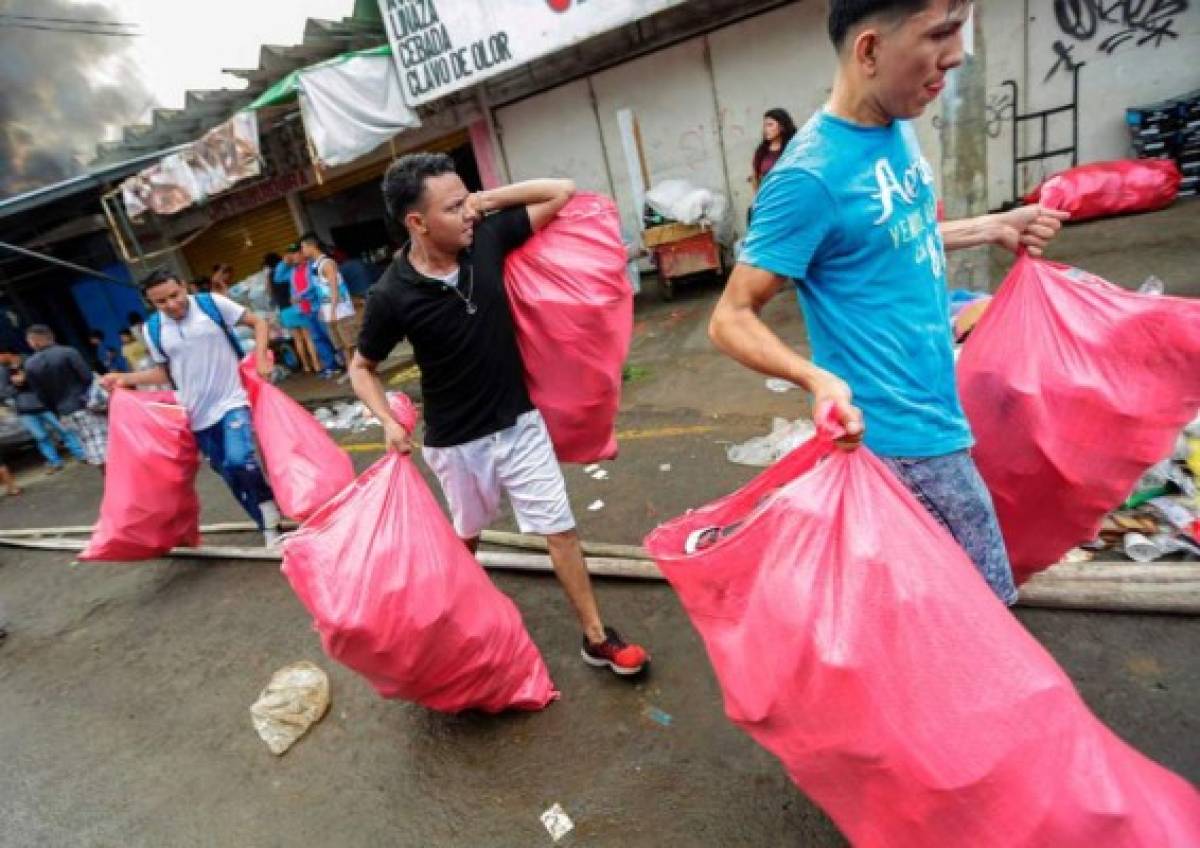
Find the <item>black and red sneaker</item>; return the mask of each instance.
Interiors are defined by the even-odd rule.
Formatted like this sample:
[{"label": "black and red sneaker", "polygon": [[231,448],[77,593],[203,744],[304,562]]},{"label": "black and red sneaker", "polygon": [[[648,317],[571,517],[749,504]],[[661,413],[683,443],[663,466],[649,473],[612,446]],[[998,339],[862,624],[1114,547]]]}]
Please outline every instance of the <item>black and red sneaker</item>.
[{"label": "black and red sneaker", "polygon": [[581,656],[584,662],[594,667],[607,667],[619,675],[626,676],[638,674],[650,660],[649,653],[639,645],[627,643],[614,628],[605,627],[606,640],[602,643],[590,644],[585,637],[581,651]]}]

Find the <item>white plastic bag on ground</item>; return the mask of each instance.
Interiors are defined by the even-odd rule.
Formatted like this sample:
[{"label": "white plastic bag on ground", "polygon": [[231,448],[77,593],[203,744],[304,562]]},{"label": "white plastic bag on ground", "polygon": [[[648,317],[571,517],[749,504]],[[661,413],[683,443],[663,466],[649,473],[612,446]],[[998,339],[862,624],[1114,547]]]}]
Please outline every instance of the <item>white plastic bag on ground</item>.
[{"label": "white plastic bag on ground", "polygon": [[774,418],[772,432],[766,435],[752,438],[742,443],[728,446],[727,457],[732,463],[763,467],[771,465],[800,445],[815,436],[815,428],[812,421],[805,419],[799,419],[790,422],[782,418]]},{"label": "white plastic bag on ground", "polygon": [[255,729],[274,755],[282,755],[318,721],[326,714],[330,703],[328,678],[324,671],[308,661],[301,661],[287,666],[274,673],[267,686],[250,709]]}]

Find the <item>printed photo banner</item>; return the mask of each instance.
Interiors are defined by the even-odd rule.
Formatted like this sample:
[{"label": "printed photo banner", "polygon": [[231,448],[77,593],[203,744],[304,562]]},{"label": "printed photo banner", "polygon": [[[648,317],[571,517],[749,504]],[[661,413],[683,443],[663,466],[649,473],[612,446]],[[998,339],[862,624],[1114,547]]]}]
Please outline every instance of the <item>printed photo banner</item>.
[{"label": "printed photo banner", "polygon": [[160,215],[172,215],[208,198],[229,191],[237,182],[263,173],[256,112],[242,112],[206,133],[201,139],[165,157],[156,164],[125,180],[122,186],[122,199],[130,217],[138,218],[148,210]]},{"label": "printed photo banner", "polygon": [[406,98],[411,107],[420,105],[596,35],[678,5],[687,0],[378,0]]}]

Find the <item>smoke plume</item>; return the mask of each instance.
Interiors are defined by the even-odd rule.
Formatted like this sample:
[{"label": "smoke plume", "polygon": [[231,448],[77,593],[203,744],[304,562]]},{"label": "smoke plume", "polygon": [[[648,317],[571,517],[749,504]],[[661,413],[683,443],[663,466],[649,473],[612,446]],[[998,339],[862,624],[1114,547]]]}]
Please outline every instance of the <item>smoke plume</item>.
[{"label": "smoke plume", "polygon": [[[13,27],[0,17],[0,199],[25,192],[77,175],[95,154],[95,145],[104,138],[106,127],[133,123],[152,102],[127,53],[133,39]],[[117,22],[116,12],[102,3],[73,3],[66,0],[0,0],[0,14]]]}]

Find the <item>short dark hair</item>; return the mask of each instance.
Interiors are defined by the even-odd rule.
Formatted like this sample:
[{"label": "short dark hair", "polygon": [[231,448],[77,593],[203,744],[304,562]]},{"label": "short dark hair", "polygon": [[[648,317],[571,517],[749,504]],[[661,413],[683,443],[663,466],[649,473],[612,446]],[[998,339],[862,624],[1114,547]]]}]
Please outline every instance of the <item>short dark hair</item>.
[{"label": "short dark hair", "polygon": [[119,331],[119,336],[128,336],[132,338],[133,334],[132,329],[127,327]]},{"label": "short dark hair", "polygon": [[[910,16],[925,9],[932,0],[829,0],[828,33],[835,48],[841,50],[849,33],[855,26],[872,17],[884,17],[894,19]],[[958,5],[963,4],[969,0],[962,0]]]},{"label": "short dark hair", "polygon": [[151,271],[143,277],[139,284],[141,291],[145,294],[151,289],[164,283],[173,281],[177,282],[181,282],[177,274],[169,269],[164,267],[159,267]]},{"label": "short dark hair", "polygon": [[277,253],[273,252],[268,252],[263,259],[263,267],[273,269],[278,265],[281,260],[281,256]]},{"label": "short dark hair", "polygon": [[318,235],[314,232],[310,231],[303,234],[300,238],[300,244],[304,244],[306,243],[315,245],[320,248],[321,244],[321,241]]},{"label": "short dark hair", "polygon": [[105,337],[105,333],[101,330],[96,329],[92,329],[88,334],[88,338],[92,340],[98,340],[103,341]]},{"label": "short dark hair", "polygon": [[145,322],[141,313],[136,311],[132,311],[128,313],[127,320],[130,326],[137,326]]},{"label": "short dark hair", "polygon": [[35,335],[45,337],[53,337],[53,332],[49,326],[44,324],[33,324],[27,328],[27,335]]},{"label": "short dark hair", "polygon": [[450,173],[457,173],[453,158],[444,153],[419,152],[403,156],[390,165],[383,178],[382,189],[386,209],[390,217],[397,223],[402,223],[405,216],[419,204],[424,193],[426,179]]}]

